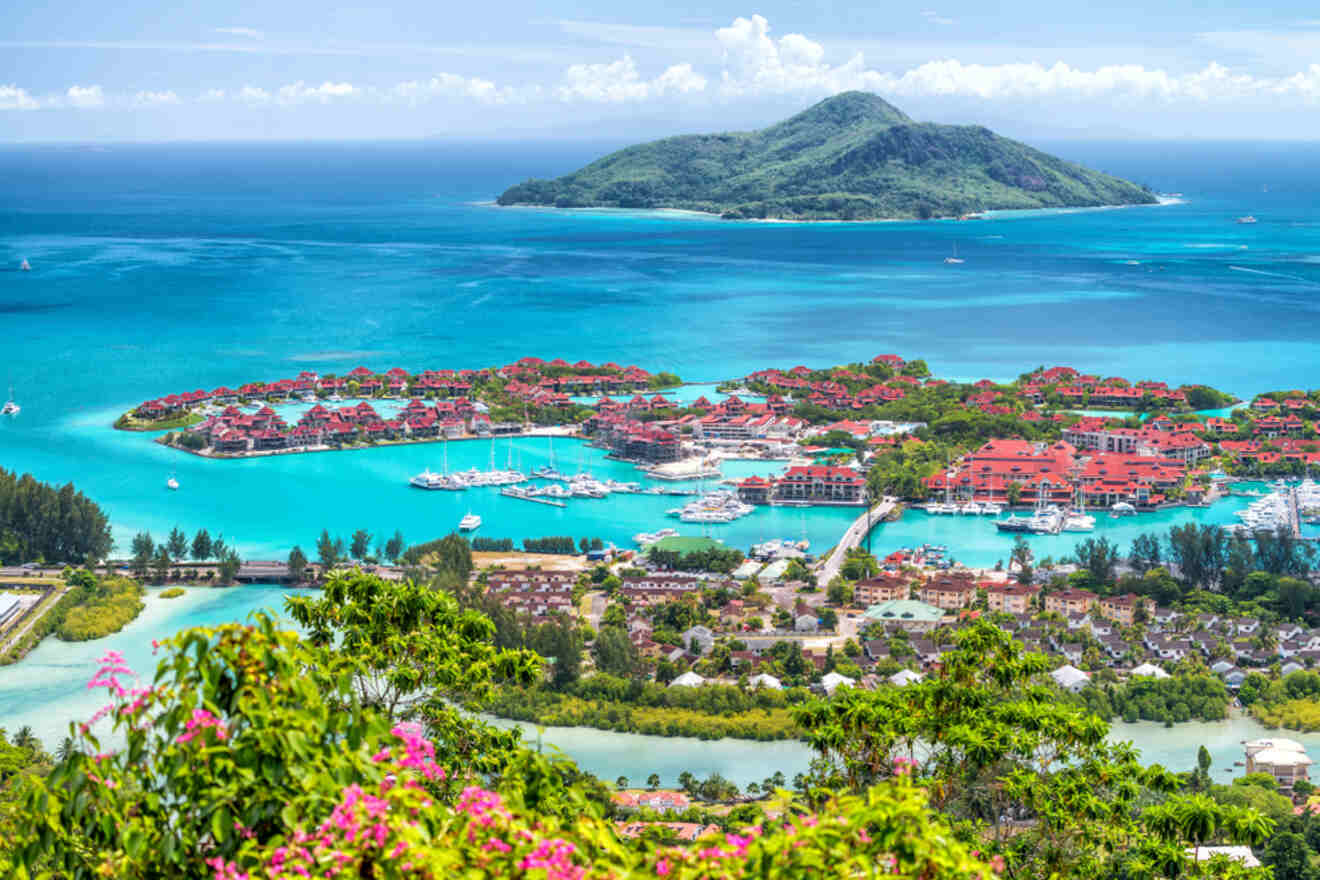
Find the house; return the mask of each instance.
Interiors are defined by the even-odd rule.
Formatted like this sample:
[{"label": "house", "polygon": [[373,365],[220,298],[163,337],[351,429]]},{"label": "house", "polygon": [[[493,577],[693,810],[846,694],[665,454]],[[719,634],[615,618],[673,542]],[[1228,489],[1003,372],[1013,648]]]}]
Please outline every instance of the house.
[{"label": "house", "polygon": [[860,606],[867,606],[893,600],[905,600],[909,598],[911,587],[907,578],[898,574],[885,573],[878,576],[857,582],[854,587],[854,603]]},{"label": "house", "polygon": [[888,680],[891,684],[900,687],[921,681],[924,677],[921,673],[906,669],[902,669],[890,676]]},{"label": "house", "polygon": [[1099,603],[1100,612],[1106,617],[1126,626],[1131,626],[1135,619],[1137,606],[1143,606],[1148,615],[1154,607],[1154,602],[1148,598],[1138,596],[1132,592],[1122,596],[1110,596],[1102,598]]},{"label": "house", "polygon": [[1028,613],[1031,603],[1040,592],[1040,586],[1006,583],[983,583],[982,586],[985,591],[989,610],[999,612],[1019,615]]},{"label": "house", "polygon": [[714,640],[714,634],[709,628],[703,625],[696,625],[681,633],[681,638],[684,644],[695,654],[706,654],[713,648]]},{"label": "house", "polygon": [[705,684],[705,679],[696,673],[689,670],[676,677],[670,684],[669,687],[698,687]]},{"label": "house", "polygon": [[765,688],[775,690],[782,690],[782,684],[779,679],[766,673],[761,673],[751,677],[748,681],[748,685],[753,689],[760,688]]},{"label": "house", "polygon": [[843,686],[852,687],[856,683],[855,679],[833,671],[824,675],[821,680],[821,686],[827,694],[832,694],[838,687]]},{"label": "house", "polygon": [[1245,743],[1247,774],[1259,772],[1268,773],[1274,777],[1281,793],[1290,796],[1296,781],[1309,780],[1308,767],[1313,763],[1300,743],[1287,738],[1265,738]]},{"label": "house", "polygon": [[1085,614],[1099,597],[1096,593],[1081,589],[1069,589],[1048,594],[1045,598],[1045,610],[1065,615],[1076,613]]},{"label": "house", "polygon": [[1064,665],[1051,672],[1050,676],[1060,688],[1076,693],[1086,687],[1090,680],[1090,675],[1070,665]]},{"label": "house", "polygon": [[1130,675],[1136,677],[1151,677],[1157,679],[1165,679],[1170,678],[1169,674],[1161,668],[1149,663],[1143,663],[1132,670]]},{"label": "house", "polygon": [[816,632],[819,627],[819,621],[815,614],[802,614],[794,618],[794,630],[797,632]]},{"label": "house", "polygon": [[918,591],[920,600],[935,607],[948,610],[962,609],[971,605],[976,596],[976,586],[970,577],[942,576],[931,580]]},{"label": "house", "polygon": [[909,632],[927,632],[936,626],[944,617],[943,610],[923,602],[906,599],[900,599],[882,602],[868,607],[864,615],[870,622],[893,622]]}]

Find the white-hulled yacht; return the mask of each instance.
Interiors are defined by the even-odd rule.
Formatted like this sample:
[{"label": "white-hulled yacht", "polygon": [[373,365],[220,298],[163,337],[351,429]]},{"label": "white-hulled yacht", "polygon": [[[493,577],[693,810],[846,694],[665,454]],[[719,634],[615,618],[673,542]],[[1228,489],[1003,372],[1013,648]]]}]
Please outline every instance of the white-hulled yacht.
[{"label": "white-hulled yacht", "polygon": [[473,531],[480,527],[482,523],[481,517],[470,512],[460,520],[459,527],[460,531]]}]

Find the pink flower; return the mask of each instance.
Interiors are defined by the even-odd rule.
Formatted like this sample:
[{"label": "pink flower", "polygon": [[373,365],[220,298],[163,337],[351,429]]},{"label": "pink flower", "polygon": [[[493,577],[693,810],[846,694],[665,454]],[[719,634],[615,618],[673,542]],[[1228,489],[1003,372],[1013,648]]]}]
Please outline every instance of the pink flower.
[{"label": "pink flower", "polygon": [[661,858],[656,865],[656,875],[663,877],[669,875],[671,871],[671,866],[670,861],[666,858]]}]

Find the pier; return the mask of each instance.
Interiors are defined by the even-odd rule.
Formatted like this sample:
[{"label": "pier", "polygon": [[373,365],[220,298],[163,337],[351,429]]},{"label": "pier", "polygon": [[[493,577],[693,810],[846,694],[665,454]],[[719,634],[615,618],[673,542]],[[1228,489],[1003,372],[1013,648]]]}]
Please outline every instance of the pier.
[{"label": "pier", "polygon": [[502,496],[514,498],[521,500],[562,508],[566,508],[566,504],[562,501],[550,498],[528,495],[524,489],[520,491],[506,488],[499,491]]},{"label": "pier", "polygon": [[817,585],[824,588],[839,573],[847,551],[859,545],[869,532],[872,525],[883,520],[893,509],[896,503],[894,499],[886,498],[873,507],[865,511],[850,525],[823,564],[817,576]]}]

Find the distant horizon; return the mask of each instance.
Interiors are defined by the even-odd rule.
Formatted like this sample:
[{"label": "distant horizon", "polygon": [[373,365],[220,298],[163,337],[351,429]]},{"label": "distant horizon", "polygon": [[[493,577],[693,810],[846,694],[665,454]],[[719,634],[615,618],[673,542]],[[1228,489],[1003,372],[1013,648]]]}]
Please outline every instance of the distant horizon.
[{"label": "distant horizon", "polygon": [[863,5],[812,9],[777,0],[749,8],[729,4],[642,12],[583,0],[547,5],[518,0],[444,10],[400,0],[372,11],[318,6],[299,0],[279,6],[202,4],[185,15],[168,14],[148,0],[128,0],[110,16],[83,0],[61,6],[18,9],[11,32],[27,36],[0,44],[0,142],[36,143],[226,141],[336,141],[367,131],[384,140],[448,137],[561,139],[586,129],[609,137],[649,139],[663,133],[753,128],[852,88],[875,92],[922,121],[984,125],[1016,139],[1193,140],[1304,140],[1320,138],[1320,19],[1296,0],[1265,9],[1196,6],[1065,8],[1032,0],[1018,8],[989,10],[965,0],[924,9],[884,10]]}]

